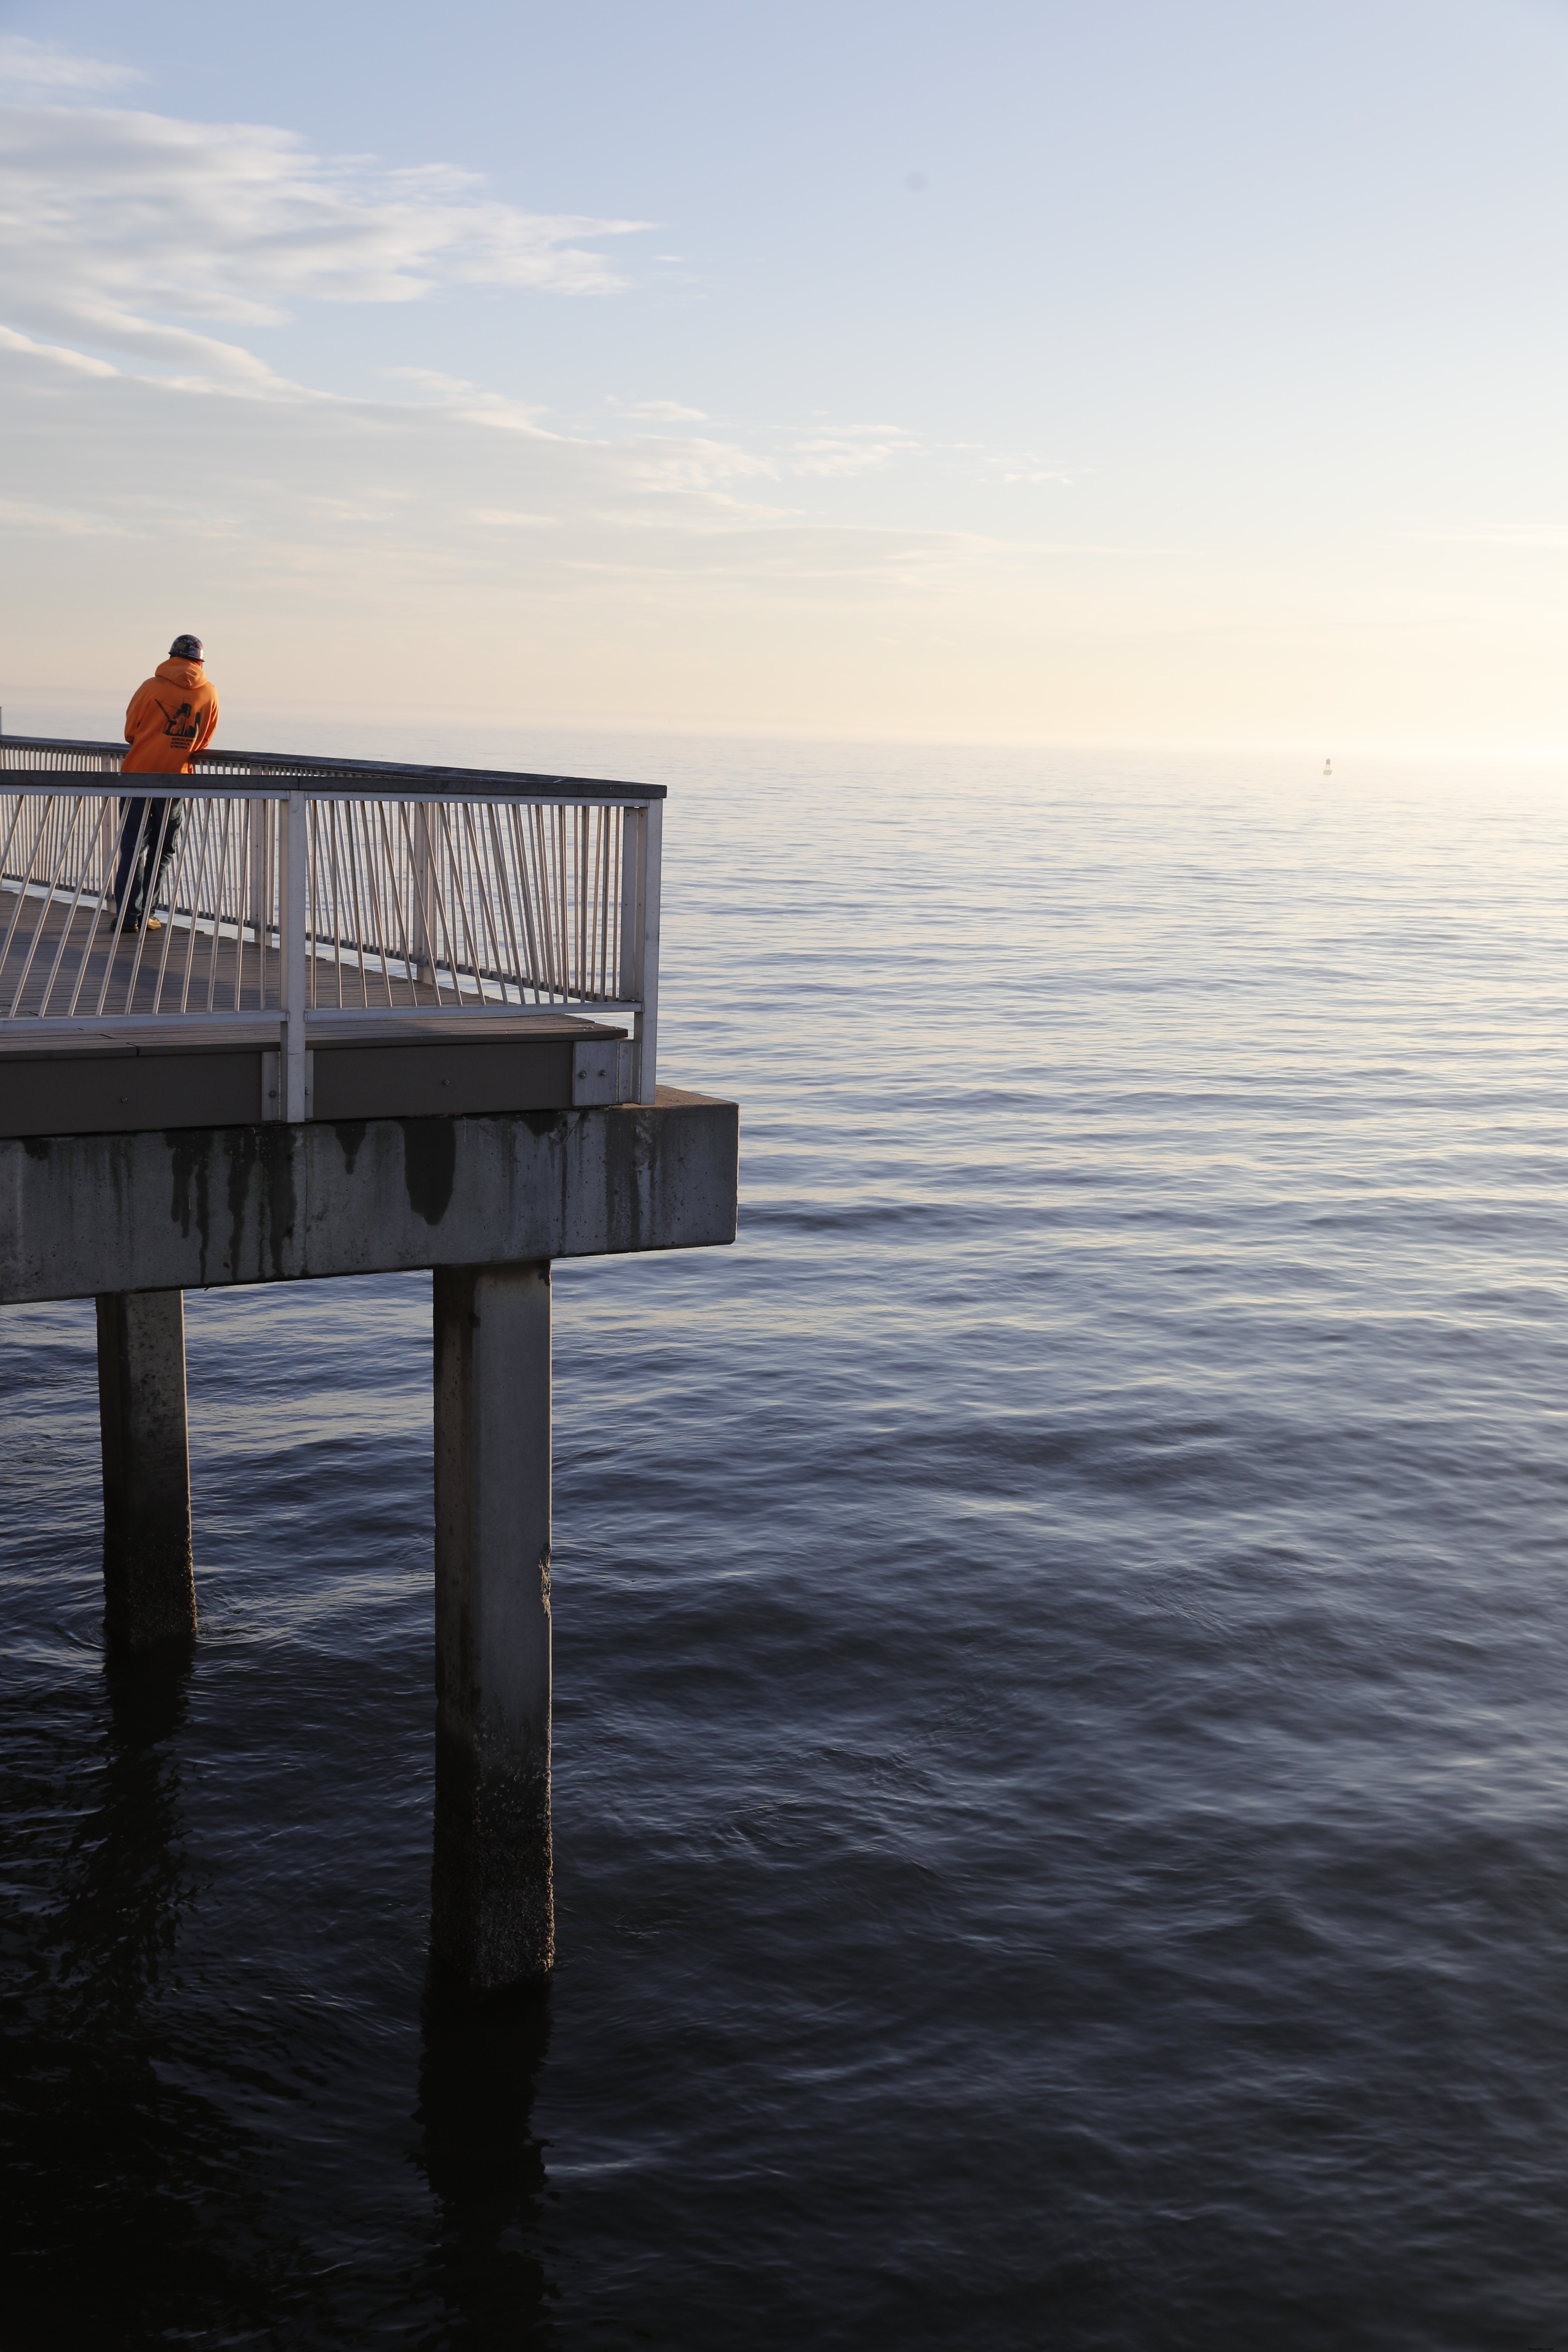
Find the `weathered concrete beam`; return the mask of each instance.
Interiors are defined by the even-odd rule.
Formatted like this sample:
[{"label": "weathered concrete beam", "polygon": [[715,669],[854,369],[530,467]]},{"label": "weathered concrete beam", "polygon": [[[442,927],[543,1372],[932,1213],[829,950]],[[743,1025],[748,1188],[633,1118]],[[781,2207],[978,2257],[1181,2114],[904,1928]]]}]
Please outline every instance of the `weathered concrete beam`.
[{"label": "weathered concrete beam", "polygon": [[553,1962],[550,1790],[551,1673],[551,1282],[548,1264],[437,1267],[434,1285],[437,1759],[431,1941],[437,1956],[474,1988],[491,1990],[542,1978]]},{"label": "weathered concrete beam", "polygon": [[0,1304],[134,1290],[174,1290],[457,1265],[481,1265],[718,1244],[735,1238],[738,1110],[729,1102],[661,1087],[655,1105],[482,1116],[256,1125],[0,1140]]},{"label": "weathered concrete beam", "polygon": [[103,1473],[106,1630],[112,1644],[134,1650],[195,1634],[196,1627],[189,1483],[183,1296],[174,1290],[99,1295],[97,1301],[98,1356]]}]

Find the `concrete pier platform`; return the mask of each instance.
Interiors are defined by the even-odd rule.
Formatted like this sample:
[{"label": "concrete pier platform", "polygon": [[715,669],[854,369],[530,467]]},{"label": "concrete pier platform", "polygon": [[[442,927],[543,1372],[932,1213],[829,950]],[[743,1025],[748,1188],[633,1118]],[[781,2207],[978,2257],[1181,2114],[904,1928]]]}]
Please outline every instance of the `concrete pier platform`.
[{"label": "concrete pier platform", "polygon": [[140,1290],[173,1290],[463,1265],[511,1263],[723,1244],[735,1237],[738,1117],[735,1104],[661,1086],[654,1104],[531,1111],[486,1117],[368,1118],[0,1139],[0,1304]]},{"label": "concrete pier platform", "polygon": [[[368,1116],[0,1135],[0,1303],[96,1297],[104,1475],[106,1631],[121,1657],[196,1633],[186,1438],[183,1291],[271,1283],[434,1268],[436,1799],[431,1940],[437,1959],[469,1985],[487,1990],[542,1978],[553,1957],[550,1798],[551,1261],[724,1244],[736,1234],[738,1109],[730,1102],[661,1087],[653,1104],[585,1106],[559,1101],[487,1114]],[[379,1024],[372,1039],[342,1038],[344,1053],[395,1057],[386,1069],[348,1064],[343,1087],[450,1091],[497,1079],[463,1071],[468,1040],[398,1039]],[[605,1039],[528,1039],[498,1084],[566,1090],[576,1058]],[[26,1058],[0,1061],[0,1101]],[[558,1051],[554,1074],[528,1053],[539,1042]],[[479,1055],[509,1046],[500,1035],[471,1042]],[[185,1055],[199,1063],[203,1048],[186,1031]],[[400,1053],[437,1057],[410,1070]]]}]

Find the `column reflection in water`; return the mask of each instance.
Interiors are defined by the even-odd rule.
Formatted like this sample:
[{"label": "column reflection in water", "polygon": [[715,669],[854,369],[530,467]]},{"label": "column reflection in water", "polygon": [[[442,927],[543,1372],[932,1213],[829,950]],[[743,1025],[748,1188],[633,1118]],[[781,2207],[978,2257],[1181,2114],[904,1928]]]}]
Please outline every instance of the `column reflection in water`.
[{"label": "column reflection in water", "polygon": [[[179,1761],[191,1670],[189,1651],[174,1646],[106,1665],[99,1704],[104,1707],[97,1740],[16,1724],[5,1755],[5,1812],[27,1817],[30,1832],[11,1842],[6,1969],[0,2035],[11,2054],[0,2098],[9,2190],[1,2238],[10,2341],[126,2341],[160,2328],[175,2305],[185,2322],[225,2305],[237,2285],[206,2207],[248,2164],[244,2141],[201,2096],[169,2077],[169,2033],[160,2005],[174,1963],[180,1916],[194,1894],[183,1839]],[[188,2193],[205,2177],[206,2199]]]},{"label": "column reflection in water", "polygon": [[549,1990],[531,1987],[496,1994],[477,1994],[456,1983],[447,1969],[432,1967],[423,2004],[417,2160],[437,2202],[437,2239],[429,2259],[428,2286],[454,2322],[474,2331],[475,2342],[527,2343],[531,2325],[545,2316],[551,2290],[541,2256],[540,2233],[547,2179],[542,2149],[531,2130],[531,2106],[550,2034]]}]

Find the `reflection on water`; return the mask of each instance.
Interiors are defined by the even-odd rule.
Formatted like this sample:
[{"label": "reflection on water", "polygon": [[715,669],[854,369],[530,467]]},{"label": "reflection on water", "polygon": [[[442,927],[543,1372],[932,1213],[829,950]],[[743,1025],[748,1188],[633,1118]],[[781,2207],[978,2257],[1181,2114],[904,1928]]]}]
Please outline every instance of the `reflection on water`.
[{"label": "reflection on water", "polygon": [[93,1801],[76,1822],[59,1875],[48,1931],[56,1997],[62,2003],[61,2022],[72,2032],[127,2029],[173,1959],[180,1909],[190,1890],[179,1821],[180,1735],[185,1723],[191,1661],[188,1650],[168,1647],[142,1662],[106,1657],[107,1720],[101,1770]]},{"label": "reflection on water", "polygon": [[72,1724],[8,1712],[0,1759],[0,1804],[8,1830],[6,1966],[0,1985],[5,2084],[7,2342],[118,2341],[120,2330],[152,2325],[177,2278],[179,2310],[220,2313],[255,2284],[213,2228],[215,2200],[244,2207],[243,2171],[251,2152],[205,2097],[168,2065],[168,2038],[155,1999],[174,1981],[180,1916],[196,1895],[181,1822],[180,1739],[186,1722],[190,1659],[167,1653],[142,1662],[114,1662]]},{"label": "reflection on water", "polygon": [[451,2340],[498,2343],[523,2340],[547,2310],[547,2278],[536,2242],[546,2176],[542,2151],[531,2128],[536,2083],[550,2035],[549,1993],[532,1988],[504,1995],[474,1996],[433,1968],[423,2007],[423,2045],[419,2074],[418,2162],[437,2203],[437,2236],[428,2268],[429,2286],[455,2331]]},{"label": "reflection on water", "polygon": [[[353,2263],[316,2264],[275,2144],[247,2126],[232,2101],[207,2096],[182,2043],[180,1926],[203,1892],[188,1857],[182,1819],[179,1751],[187,1719],[191,1661],[163,1654],[109,1665],[91,1712],[96,1766],[89,1771],[80,1736],[52,1751],[11,1721],[0,1801],[13,1831],[11,1887],[24,1895],[8,1912],[0,2036],[5,2051],[5,2345],[157,2341],[210,2329],[223,2341],[237,2309],[286,2314],[291,2341],[336,2340],[344,2290],[363,2292]],[[425,2258],[410,2266],[404,2291],[446,2316],[455,2343],[523,2343],[547,2306],[547,2278],[536,2242],[546,2169],[530,2119],[550,2030],[548,1993],[477,1998],[432,1969],[423,1996],[408,2160],[431,2192]],[[266,2099],[277,2087],[247,2038],[244,2000],[230,2010],[225,2072]]]}]

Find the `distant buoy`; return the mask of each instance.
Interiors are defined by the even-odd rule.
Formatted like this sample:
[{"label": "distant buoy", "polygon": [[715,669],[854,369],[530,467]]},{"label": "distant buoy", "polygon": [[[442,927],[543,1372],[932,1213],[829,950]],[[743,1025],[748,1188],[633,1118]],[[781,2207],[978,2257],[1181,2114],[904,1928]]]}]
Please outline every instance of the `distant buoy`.
[{"label": "distant buoy", "polygon": [[1322,772],[1324,776],[1328,777],[1331,776],[1332,772],[1331,765],[1331,760],[1325,760],[1324,767]]}]

